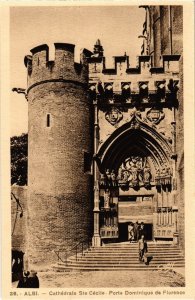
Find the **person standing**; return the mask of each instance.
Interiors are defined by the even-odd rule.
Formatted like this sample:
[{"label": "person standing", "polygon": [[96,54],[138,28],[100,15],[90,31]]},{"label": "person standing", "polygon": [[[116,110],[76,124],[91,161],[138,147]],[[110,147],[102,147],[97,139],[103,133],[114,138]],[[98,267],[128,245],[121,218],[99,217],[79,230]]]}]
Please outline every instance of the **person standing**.
[{"label": "person standing", "polygon": [[134,232],[133,231],[134,225],[131,221],[128,226],[128,239],[130,242],[130,244],[133,240],[134,242]]},{"label": "person standing", "polygon": [[33,269],[31,272],[30,270],[30,275],[29,275],[27,283],[29,289],[30,288],[39,288],[39,280],[37,275],[37,271],[36,273]]},{"label": "person standing", "polygon": [[138,234],[139,232],[139,224],[137,220],[134,224],[133,228],[134,240],[137,242],[139,238]]},{"label": "person standing", "polygon": [[144,238],[146,236],[145,227],[143,222],[141,222],[141,223],[138,230],[138,241],[140,239],[143,234]]},{"label": "person standing", "polygon": [[147,266],[148,264],[148,260],[146,254],[148,250],[147,247],[147,242],[145,240],[144,235],[142,235],[138,242],[139,252],[139,259],[140,263],[141,261],[145,263]]},{"label": "person standing", "polygon": [[28,283],[28,277],[30,274],[30,272],[28,271],[24,271],[24,276],[21,277],[23,278],[20,278],[17,288],[29,288]]}]

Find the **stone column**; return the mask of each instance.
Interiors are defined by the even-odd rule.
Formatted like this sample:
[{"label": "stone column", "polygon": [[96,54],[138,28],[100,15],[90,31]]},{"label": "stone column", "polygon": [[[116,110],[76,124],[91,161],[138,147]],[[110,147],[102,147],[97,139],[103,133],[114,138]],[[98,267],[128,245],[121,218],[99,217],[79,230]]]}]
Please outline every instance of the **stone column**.
[{"label": "stone column", "polygon": [[161,48],[161,38],[160,21],[160,7],[154,7],[153,16],[153,30],[154,48],[154,65],[155,67],[159,67],[160,66]]},{"label": "stone column", "polygon": [[161,200],[162,198],[161,207],[164,207],[164,192],[162,186],[161,187],[161,194],[162,196]]},{"label": "stone column", "polygon": [[[174,156],[176,153],[176,124],[175,120],[173,122],[172,120],[171,125],[172,129],[171,127],[172,141],[172,151]],[[175,109],[174,109],[173,114],[174,115],[175,115],[175,111]],[[174,120],[175,118],[175,116],[174,116]]]},{"label": "stone column", "polygon": [[166,187],[166,206],[168,209],[169,203],[169,198],[170,196],[167,185]]},{"label": "stone column", "polygon": [[[92,246],[95,247],[100,247],[101,245],[100,230],[99,226],[100,224],[99,215],[100,211],[99,206],[99,183],[97,178],[98,174],[98,168],[96,160],[95,159],[93,164],[94,184],[94,210],[93,208],[94,215],[94,234],[92,240]],[[96,155],[98,147],[99,141],[99,130],[98,117],[98,113],[97,100],[95,100],[94,103],[94,148],[94,155]]]},{"label": "stone column", "polygon": [[178,211],[177,207],[173,207],[174,211],[174,222],[175,232],[173,234],[173,244],[178,244],[178,235],[179,237],[178,232],[178,220],[177,215]]},{"label": "stone column", "polygon": [[171,122],[172,130],[171,129],[172,135],[172,148],[173,156],[172,154],[173,161],[172,165],[173,169],[172,171],[173,181],[172,180],[173,185],[173,189],[172,208],[172,222],[174,223],[174,227],[173,240],[173,244],[178,244],[178,236],[179,238],[178,229],[178,214],[177,191],[177,187],[176,168],[176,160],[177,156],[176,145],[176,124],[175,117],[176,111],[174,107],[173,110],[173,116],[174,120]]},{"label": "stone column", "polygon": [[97,247],[101,246],[101,242],[99,230],[99,215],[100,211],[99,206],[99,194],[98,181],[96,181],[96,186],[94,186],[94,211],[93,209],[94,215],[94,233],[92,241],[92,245],[93,247]]}]

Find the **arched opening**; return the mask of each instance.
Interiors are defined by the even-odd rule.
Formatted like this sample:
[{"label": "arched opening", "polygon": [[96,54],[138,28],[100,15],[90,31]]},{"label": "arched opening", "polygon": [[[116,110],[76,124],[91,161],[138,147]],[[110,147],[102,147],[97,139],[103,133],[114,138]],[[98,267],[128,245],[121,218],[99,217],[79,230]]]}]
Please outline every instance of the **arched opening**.
[{"label": "arched opening", "polygon": [[113,133],[100,148],[97,155],[99,159],[99,170],[103,173],[105,169],[112,169],[116,170],[125,158],[126,159],[129,155],[135,156],[139,154],[143,157],[147,156],[151,156],[154,165],[156,169],[163,167],[164,164],[169,164],[171,156],[171,148],[167,141],[151,127],[139,121],[135,127],[131,126],[133,119],[131,121],[122,126]]},{"label": "arched opening", "polygon": [[130,122],[122,126],[113,133],[100,148],[97,155],[97,163],[99,168],[100,196],[100,232],[104,238],[115,238],[119,241],[128,240],[128,224],[137,222],[145,224],[145,236],[147,240],[152,240],[158,237],[161,238],[171,239],[174,231],[172,209],[172,180],[173,174],[171,154],[171,148],[166,139],[159,134],[152,128],[134,117]]}]

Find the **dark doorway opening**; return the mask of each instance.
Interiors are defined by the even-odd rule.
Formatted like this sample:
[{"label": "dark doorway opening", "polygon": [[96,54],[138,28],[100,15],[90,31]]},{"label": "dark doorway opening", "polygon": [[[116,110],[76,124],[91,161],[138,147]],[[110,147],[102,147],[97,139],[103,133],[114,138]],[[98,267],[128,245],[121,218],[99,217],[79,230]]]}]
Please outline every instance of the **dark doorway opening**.
[{"label": "dark doorway opening", "polygon": [[128,223],[119,223],[119,242],[123,242],[128,240]]},{"label": "dark doorway opening", "polygon": [[148,240],[152,240],[153,238],[153,224],[145,224],[144,227],[145,235],[145,239]]},{"label": "dark doorway opening", "polygon": [[[128,224],[130,223],[126,222],[128,223],[119,223],[119,242],[129,241],[128,240]],[[144,224],[144,233],[145,239],[149,241],[153,240],[153,224]]]}]

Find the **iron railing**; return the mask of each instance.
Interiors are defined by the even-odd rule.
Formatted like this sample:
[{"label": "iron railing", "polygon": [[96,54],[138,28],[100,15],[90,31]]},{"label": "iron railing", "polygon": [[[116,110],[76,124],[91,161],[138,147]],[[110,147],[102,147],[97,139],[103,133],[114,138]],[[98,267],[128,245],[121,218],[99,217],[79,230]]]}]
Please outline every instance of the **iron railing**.
[{"label": "iron railing", "polygon": [[[78,254],[82,254],[80,255],[83,256],[85,250],[89,249],[90,245],[91,247],[91,242],[88,238],[87,240],[85,240],[78,242],[75,246],[68,250],[63,249],[55,250],[54,251],[58,258],[58,262],[60,261],[64,263],[67,267],[68,263],[68,258],[75,255],[76,262],[78,259]],[[62,258],[62,254],[64,254],[65,260]]]}]

